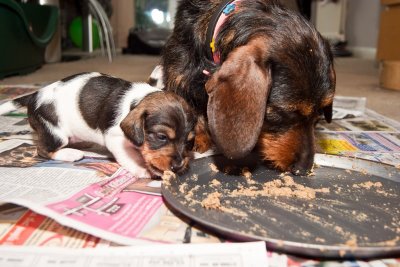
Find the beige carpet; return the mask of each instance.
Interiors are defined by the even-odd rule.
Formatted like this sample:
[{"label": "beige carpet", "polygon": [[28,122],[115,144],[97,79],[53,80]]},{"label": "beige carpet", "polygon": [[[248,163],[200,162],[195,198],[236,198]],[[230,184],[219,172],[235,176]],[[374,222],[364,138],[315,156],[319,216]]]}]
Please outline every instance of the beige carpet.
[{"label": "beige carpet", "polygon": [[[145,81],[152,70],[159,61],[159,57],[155,56],[129,55],[118,55],[111,64],[105,57],[99,56],[95,56],[77,61],[71,62],[47,64],[33,73],[23,76],[15,76],[0,80],[0,84],[25,84],[49,82],[55,81],[72,74],[90,71],[97,71],[110,74],[131,81]],[[400,121],[400,91],[384,89],[379,87],[379,71],[376,61],[352,58],[337,58],[335,63],[337,76],[337,95],[348,96],[367,97],[367,107],[372,109],[386,116]]]}]

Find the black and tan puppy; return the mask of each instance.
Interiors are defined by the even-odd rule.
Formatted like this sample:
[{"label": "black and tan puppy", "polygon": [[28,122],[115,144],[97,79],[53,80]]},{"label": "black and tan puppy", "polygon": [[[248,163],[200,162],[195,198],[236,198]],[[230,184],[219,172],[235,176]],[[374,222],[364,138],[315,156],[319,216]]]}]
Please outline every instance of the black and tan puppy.
[{"label": "black and tan puppy", "polygon": [[182,96],[201,114],[207,118],[209,130],[213,141],[222,153],[229,158],[240,158],[245,156],[258,146],[263,158],[280,170],[303,174],[312,168],[314,155],[314,126],[319,116],[323,113],[327,121],[331,121],[332,105],[335,89],[335,74],[330,46],[310,23],[300,15],[281,6],[279,1],[268,0],[235,1],[209,0],[181,0],[175,18],[175,28],[165,47],[162,59],[163,74],[165,89],[175,92]]},{"label": "black and tan puppy", "polygon": [[185,100],[172,92],[166,92],[144,83],[134,83],[95,72],[71,76],[51,84],[41,89],[37,92],[0,105],[0,114],[13,110],[20,106],[27,106],[29,123],[38,135],[38,154],[42,157],[66,161],[76,161],[82,159],[84,155],[82,151],[67,146],[77,142],[92,142],[105,146],[114,156],[117,162],[134,175],[140,177],[160,176],[167,170],[179,173],[184,171],[188,166],[195,137],[194,130],[197,120],[195,113]]}]

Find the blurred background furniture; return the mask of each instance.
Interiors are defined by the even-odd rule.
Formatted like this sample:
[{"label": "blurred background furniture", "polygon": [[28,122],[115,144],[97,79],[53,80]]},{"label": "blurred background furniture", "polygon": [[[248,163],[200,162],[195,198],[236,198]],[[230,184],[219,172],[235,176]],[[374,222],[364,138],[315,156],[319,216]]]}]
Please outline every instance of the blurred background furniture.
[{"label": "blurred background furniture", "polygon": [[57,29],[59,15],[59,11],[57,7],[48,5],[44,5],[19,3],[13,0],[0,0],[0,31],[1,35],[0,50],[0,78],[16,74],[23,74],[31,72],[43,65],[45,61],[45,53],[46,47],[51,40]]}]

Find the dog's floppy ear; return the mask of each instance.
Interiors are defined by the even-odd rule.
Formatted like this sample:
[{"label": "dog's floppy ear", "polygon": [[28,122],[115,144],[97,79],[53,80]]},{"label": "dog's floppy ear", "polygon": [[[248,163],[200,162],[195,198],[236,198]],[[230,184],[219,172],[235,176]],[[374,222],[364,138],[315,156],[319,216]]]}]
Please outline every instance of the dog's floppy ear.
[{"label": "dog's floppy ear", "polygon": [[[331,103],[323,108],[324,117],[327,122],[331,124],[333,112],[333,102],[331,102]],[[330,75],[329,75],[333,85],[332,84],[332,88],[335,88],[336,82],[336,74],[333,65],[331,65],[330,68]],[[333,100],[333,93],[331,96]]]},{"label": "dog's floppy ear", "polygon": [[230,158],[240,158],[251,152],[257,141],[262,128],[265,114],[267,98],[271,83],[271,72],[269,67],[266,62],[268,50],[266,39],[260,37],[249,41],[246,45],[238,47],[231,52],[223,63],[219,70],[214,73],[211,78],[206,84],[206,90],[209,96],[207,112],[209,127],[213,140],[224,155]]},{"label": "dog's floppy ear", "polygon": [[327,122],[330,123],[331,123],[332,119],[333,108],[333,104],[330,104],[330,105],[323,108],[324,117]]},{"label": "dog's floppy ear", "polygon": [[142,108],[136,108],[132,110],[131,110],[129,114],[124,118],[120,124],[120,126],[122,130],[126,136],[135,146],[140,147],[144,142],[144,136],[145,138],[144,129],[144,124],[146,111]]}]

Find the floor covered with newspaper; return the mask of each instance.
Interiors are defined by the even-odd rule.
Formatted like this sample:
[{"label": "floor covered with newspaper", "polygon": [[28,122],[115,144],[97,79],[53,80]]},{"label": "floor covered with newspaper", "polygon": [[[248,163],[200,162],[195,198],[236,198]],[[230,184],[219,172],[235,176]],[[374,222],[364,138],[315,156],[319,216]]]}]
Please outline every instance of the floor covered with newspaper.
[{"label": "floor covered with newspaper", "polygon": [[[193,226],[190,221],[178,217],[164,204],[160,189],[161,181],[133,177],[112,160],[106,150],[94,146],[86,152],[84,160],[72,163],[45,160],[37,155],[34,135],[27,121],[24,109],[0,117],[0,266],[14,266],[9,263],[17,260],[23,266],[42,266],[38,262],[54,263],[46,266],[60,266],[67,261],[74,266],[100,266],[104,263],[130,263],[123,266],[147,266],[152,263],[156,266],[256,266],[265,261],[266,266],[320,266],[325,263],[334,266],[400,266],[400,254],[398,259],[374,259],[367,261],[324,261],[297,257],[265,250],[264,242],[235,243],[216,234]],[[400,169],[400,123],[365,108],[365,98],[336,97],[334,105],[334,120],[330,125],[322,122],[317,125],[317,152],[375,161]],[[18,86],[0,86],[0,103],[38,89],[40,85],[22,85]],[[392,177],[396,182],[400,183],[400,177]],[[397,231],[400,237],[400,224]],[[136,246],[132,250],[127,246]]]}]

